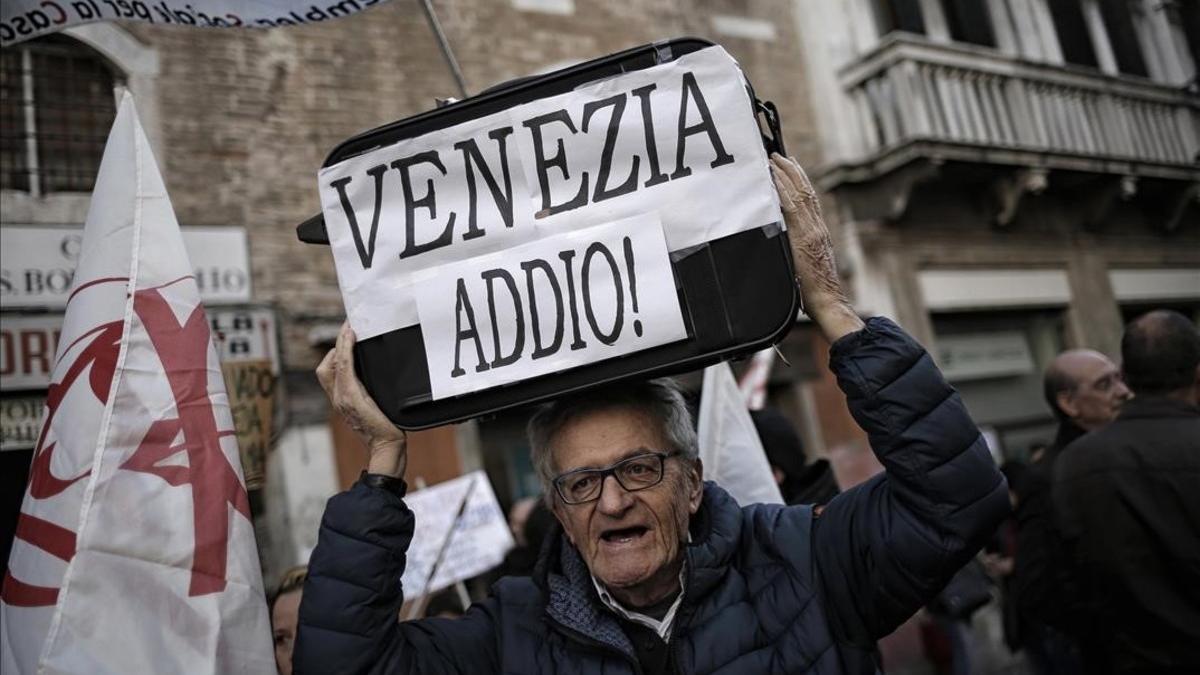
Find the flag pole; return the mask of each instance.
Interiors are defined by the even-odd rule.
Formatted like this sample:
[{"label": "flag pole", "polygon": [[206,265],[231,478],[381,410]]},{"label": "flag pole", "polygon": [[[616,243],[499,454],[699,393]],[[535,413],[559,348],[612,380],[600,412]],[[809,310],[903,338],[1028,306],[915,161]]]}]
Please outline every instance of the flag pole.
[{"label": "flag pole", "polygon": [[430,0],[421,0],[422,7],[444,58],[456,83],[461,98],[467,98],[468,94],[464,77],[457,61],[450,47]]},{"label": "flag pole", "polygon": [[421,593],[411,607],[409,615],[405,620],[411,620],[421,617],[428,605],[430,598],[429,590],[448,549],[455,530],[465,511],[468,502],[477,482],[473,479],[469,484],[459,505],[452,523],[440,546],[438,553],[425,580]]}]

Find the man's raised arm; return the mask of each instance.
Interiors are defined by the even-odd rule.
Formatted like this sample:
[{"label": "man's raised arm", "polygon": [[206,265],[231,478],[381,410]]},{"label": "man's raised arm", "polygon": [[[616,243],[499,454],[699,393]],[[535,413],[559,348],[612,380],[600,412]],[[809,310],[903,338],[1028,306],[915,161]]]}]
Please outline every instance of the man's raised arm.
[{"label": "man's raised arm", "polygon": [[835,498],[815,520],[812,551],[836,639],[866,647],[891,631],[931,599],[983,544],[1010,509],[1005,481],[995,466],[982,436],[970,418],[958,394],[945,381],[926,350],[888,319],[859,320],[841,290],[829,237],[811,184],[794,161],[773,155],[772,168],[784,213],[806,310],[832,344],[830,363],[857,422],[868,434],[870,446],[887,471]]},{"label": "man's raised arm", "polygon": [[404,597],[400,582],[414,530],[414,515],[402,501],[406,488],[402,478],[407,462],[406,438],[375,405],[354,373],[353,354],[354,337],[348,326],[343,326],[335,345],[319,366],[316,373],[335,409],[366,443],[370,453],[367,470],[351,489],[330,499],[323,516],[318,543],[311,557],[301,605],[299,627],[293,660],[296,673],[394,673],[411,672],[460,673],[489,672],[495,669],[495,617],[491,600],[472,607],[463,617],[454,620],[438,619],[399,623],[398,616]]}]

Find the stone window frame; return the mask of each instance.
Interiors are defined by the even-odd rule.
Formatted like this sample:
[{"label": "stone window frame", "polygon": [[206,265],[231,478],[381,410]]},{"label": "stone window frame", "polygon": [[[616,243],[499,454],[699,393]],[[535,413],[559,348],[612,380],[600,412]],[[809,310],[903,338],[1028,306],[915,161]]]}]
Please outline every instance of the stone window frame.
[{"label": "stone window frame", "polygon": [[[143,43],[126,30],[112,23],[92,23],[65,29],[60,34],[78,41],[96,51],[123,77],[125,89],[133,94],[142,124],[152,148],[161,147],[162,136],[157,95],[157,82],[160,70],[158,49]],[[6,189],[0,192],[0,222],[16,224],[79,224],[85,222],[91,191],[32,194],[26,190]]]}]

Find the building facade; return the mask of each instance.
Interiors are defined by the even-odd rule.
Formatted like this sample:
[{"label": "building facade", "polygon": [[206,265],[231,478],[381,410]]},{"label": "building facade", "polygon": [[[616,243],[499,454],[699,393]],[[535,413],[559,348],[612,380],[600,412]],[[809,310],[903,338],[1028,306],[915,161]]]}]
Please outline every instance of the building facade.
[{"label": "building facade", "polygon": [[[1001,454],[1018,458],[1030,442],[1047,437],[1050,417],[1040,395],[1040,369],[1061,348],[1087,345],[1115,355],[1123,321],[1150,305],[1200,311],[1199,105],[1196,79],[1198,3],[1129,0],[783,0],[588,3],[571,0],[445,0],[432,4],[471,94],[515,77],[541,73],[660,39],[694,34],[720,43],[740,62],[761,97],[779,105],[788,150],[813,171],[824,191],[844,273],[862,311],[892,316],[930,346]],[[266,578],[308,557],[326,497],[355,480],[366,455],[330,408],[312,373],[345,316],[329,249],[298,242],[294,227],[320,210],[315,178],[326,153],[347,136],[423,111],[459,91],[426,18],[409,3],[392,2],[337,20],[271,30],[217,30],[106,23],[82,26],[0,51],[0,232],[5,266],[0,281],[0,416],[5,434],[0,459],[0,542],[7,546],[26,477],[92,182],[114,110],[113,86],[132,91],[187,240],[232,389],[246,389],[238,430],[249,464],[265,458],[265,476],[255,495]],[[772,402],[797,423],[810,457],[829,456],[844,480],[873,471],[866,446],[825,366],[828,344],[803,320],[783,344],[769,384]],[[502,504],[538,492],[523,434],[525,410],[412,435],[409,479],[432,484],[476,468],[486,468]]]},{"label": "building facade", "polygon": [[1123,323],[1149,308],[1169,306],[1200,320],[1200,3],[1168,0],[799,0],[796,16],[821,148],[818,180],[835,214],[844,269],[862,310],[892,316],[929,346],[1001,457],[1022,459],[1032,442],[1053,440],[1053,423],[1041,393],[1041,371],[1062,348],[1092,347],[1117,359]]}]

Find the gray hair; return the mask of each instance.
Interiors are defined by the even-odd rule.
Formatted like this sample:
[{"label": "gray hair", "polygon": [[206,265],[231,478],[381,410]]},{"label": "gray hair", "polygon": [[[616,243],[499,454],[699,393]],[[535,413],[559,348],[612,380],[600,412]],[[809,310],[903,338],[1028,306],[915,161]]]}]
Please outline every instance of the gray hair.
[{"label": "gray hair", "polygon": [[557,471],[552,454],[551,442],[555,435],[571,422],[590,413],[615,407],[624,407],[641,411],[661,423],[660,434],[671,447],[663,449],[678,452],[688,461],[698,458],[698,443],[692,415],[678,385],[672,379],[662,378],[648,381],[622,383],[560,398],[542,406],[531,417],[527,426],[527,435],[531,446],[532,462],[548,501],[553,493],[552,483]]}]

